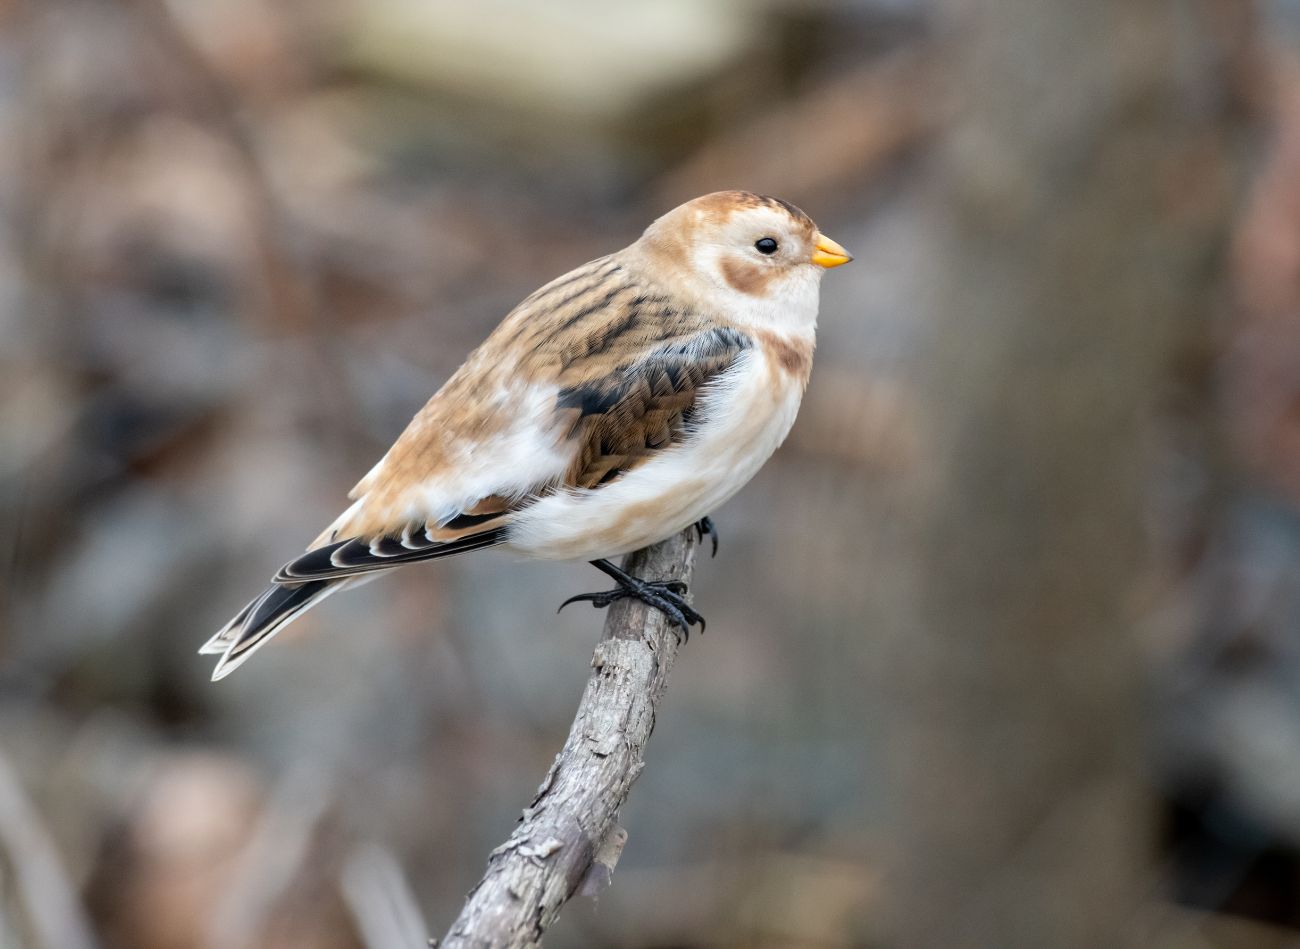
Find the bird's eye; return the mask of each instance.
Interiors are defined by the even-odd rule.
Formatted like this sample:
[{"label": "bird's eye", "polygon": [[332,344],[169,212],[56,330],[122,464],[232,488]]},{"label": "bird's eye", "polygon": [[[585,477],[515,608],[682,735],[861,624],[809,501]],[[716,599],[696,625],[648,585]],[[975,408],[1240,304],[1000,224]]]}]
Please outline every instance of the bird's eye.
[{"label": "bird's eye", "polygon": [[764,237],[755,242],[755,247],[761,254],[770,255],[776,252],[778,248],[778,244],[776,240],[770,237]]}]

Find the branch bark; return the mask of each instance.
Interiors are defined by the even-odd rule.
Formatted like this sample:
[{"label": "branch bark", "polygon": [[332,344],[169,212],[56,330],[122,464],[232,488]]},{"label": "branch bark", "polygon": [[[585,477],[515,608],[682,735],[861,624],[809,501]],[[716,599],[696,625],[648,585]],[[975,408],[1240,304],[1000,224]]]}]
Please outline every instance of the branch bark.
[{"label": "branch bark", "polygon": [[[579,889],[591,892],[608,882],[626,836],[616,818],[644,764],[644,753],[677,651],[677,636],[664,614],[637,601],[622,599],[609,608],[602,637],[593,656],[592,671],[565,744],[510,838],[491,853],[486,871],[440,944],[445,949],[508,949],[538,945],[545,930],[556,920],[563,906]],[[637,577],[690,581],[697,544],[691,529],[625,557],[623,568]]]}]

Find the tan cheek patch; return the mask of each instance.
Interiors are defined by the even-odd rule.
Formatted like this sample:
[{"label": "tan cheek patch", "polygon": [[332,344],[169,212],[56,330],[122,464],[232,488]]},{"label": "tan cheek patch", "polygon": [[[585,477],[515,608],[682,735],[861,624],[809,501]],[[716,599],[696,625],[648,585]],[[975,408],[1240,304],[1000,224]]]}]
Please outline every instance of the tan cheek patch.
[{"label": "tan cheek patch", "polygon": [[733,288],[742,293],[753,295],[762,295],[778,274],[775,268],[748,262],[727,259],[721,263],[721,272],[726,282]]}]

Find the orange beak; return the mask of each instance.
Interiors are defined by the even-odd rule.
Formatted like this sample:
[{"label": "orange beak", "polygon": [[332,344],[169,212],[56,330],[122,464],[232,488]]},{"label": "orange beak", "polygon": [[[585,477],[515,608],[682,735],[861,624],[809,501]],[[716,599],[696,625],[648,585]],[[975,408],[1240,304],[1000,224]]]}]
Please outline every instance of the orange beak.
[{"label": "orange beak", "polygon": [[815,251],[810,259],[813,263],[828,269],[850,262],[854,259],[851,254],[835,241],[819,233],[816,240]]}]

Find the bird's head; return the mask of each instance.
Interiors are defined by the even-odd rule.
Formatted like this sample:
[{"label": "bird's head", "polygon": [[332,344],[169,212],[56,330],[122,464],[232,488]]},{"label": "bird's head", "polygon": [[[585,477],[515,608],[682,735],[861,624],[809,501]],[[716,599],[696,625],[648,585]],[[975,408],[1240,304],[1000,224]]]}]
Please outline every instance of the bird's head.
[{"label": "bird's head", "polygon": [[651,224],[639,243],[678,273],[684,270],[713,291],[751,300],[762,311],[774,305],[793,305],[811,297],[815,317],[816,288],[824,271],[854,259],[840,244],[821,234],[812,220],[801,209],[777,198],[741,191],[725,191],[709,194],[680,205]]}]

